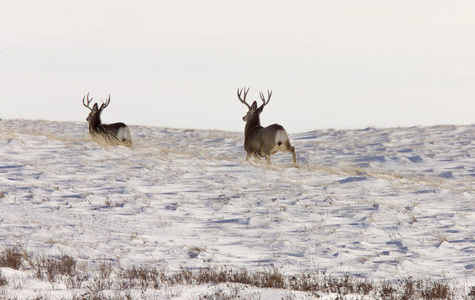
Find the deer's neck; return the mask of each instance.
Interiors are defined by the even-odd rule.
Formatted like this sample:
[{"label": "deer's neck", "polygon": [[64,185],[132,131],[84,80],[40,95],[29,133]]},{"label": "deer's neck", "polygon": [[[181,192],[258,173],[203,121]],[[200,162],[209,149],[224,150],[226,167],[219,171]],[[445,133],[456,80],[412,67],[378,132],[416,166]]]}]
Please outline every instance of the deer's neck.
[{"label": "deer's neck", "polygon": [[260,118],[258,114],[255,114],[249,118],[246,124],[245,129],[245,136],[249,136],[250,133],[256,128],[261,128]]},{"label": "deer's neck", "polygon": [[89,129],[90,133],[97,132],[97,130],[98,126],[102,124],[101,121],[100,115],[98,115],[93,117],[89,124]]}]

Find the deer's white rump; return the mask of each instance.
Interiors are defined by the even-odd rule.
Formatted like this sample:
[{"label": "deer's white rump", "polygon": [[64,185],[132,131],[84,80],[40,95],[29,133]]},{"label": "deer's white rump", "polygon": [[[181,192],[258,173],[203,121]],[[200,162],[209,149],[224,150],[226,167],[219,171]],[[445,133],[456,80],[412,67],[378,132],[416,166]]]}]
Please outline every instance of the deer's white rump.
[{"label": "deer's white rump", "polygon": [[124,127],[120,127],[117,132],[117,138],[122,141],[128,141],[132,142],[132,136],[130,130],[128,126]]},{"label": "deer's white rump", "polygon": [[279,147],[284,143],[285,143],[290,140],[289,139],[288,135],[285,129],[280,129],[282,130],[277,130],[275,136],[275,142]]}]

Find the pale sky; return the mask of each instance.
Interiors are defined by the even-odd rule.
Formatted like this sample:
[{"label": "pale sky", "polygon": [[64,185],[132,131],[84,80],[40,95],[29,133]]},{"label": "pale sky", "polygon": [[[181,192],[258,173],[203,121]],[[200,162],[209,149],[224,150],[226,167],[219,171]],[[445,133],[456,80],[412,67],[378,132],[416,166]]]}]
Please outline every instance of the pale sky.
[{"label": "pale sky", "polygon": [[248,101],[259,100],[259,91],[273,89],[273,97],[260,118],[264,126],[280,122],[290,133],[330,128],[341,129],[446,124],[475,124],[475,1],[401,1],[397,0],[339,1],[222,0],[134,1],[30,1],[16,0],[3,2],[0,14],[0,118],[11,119],[15,118],[86,122],[88,110],[82,106],[81,99],[88,91],[98,102],[111,94],[111,105],[104,111],[102,119],[105,123],[122,121],[130,125],[145,125],[169,127],[242,131],[244,127],[242,118],[248,110],[236,97],[237,88],[251,86]]}]

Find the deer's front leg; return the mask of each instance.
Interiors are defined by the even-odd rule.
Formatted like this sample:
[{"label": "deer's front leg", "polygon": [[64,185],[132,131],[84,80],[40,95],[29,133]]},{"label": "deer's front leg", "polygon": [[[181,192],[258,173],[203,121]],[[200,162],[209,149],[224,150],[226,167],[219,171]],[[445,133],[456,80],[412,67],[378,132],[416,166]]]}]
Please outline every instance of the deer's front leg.
[{"label": "deer's front leg", "polygon": [[252,154],[251,153],[247,153],[246,160],[247,161],[249,161],[250,157],[251,159]]},{"label": "deer's front leg", "polygon": [[271,162],[270,155],[265,155],[265,156],[267,163],[267,164],[271,164]]}]

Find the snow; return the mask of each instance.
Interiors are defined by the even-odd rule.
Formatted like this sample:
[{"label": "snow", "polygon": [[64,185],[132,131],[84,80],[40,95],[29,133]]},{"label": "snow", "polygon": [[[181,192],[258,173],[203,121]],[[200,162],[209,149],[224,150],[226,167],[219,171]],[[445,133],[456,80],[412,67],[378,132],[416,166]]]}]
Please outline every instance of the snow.
[{"label": "snow", "polygon": [[[371,279],[417,278],[450,279],[465,287],[475,285],[475,145],[475,125],[471,125],[352,130],[319,130],[289,135],[295,147],[301,169],[292,168],[292,155],[279,153],[272,157],[273,165],[267,165],[264,160],[245,162],[242,132],[212,131],[130,126],[134,142],[133,148],[100,145],[90,139],[86,123],[16,120],[1,120],[0,128],[0,247],[20,245],[29,251],[53,255],[65,254],[91,264],[106,260],[125,266],[165,262],[169,270],[179,270],[182,266],[197,268],[213,265],[252,269],[270,266],[280,267],[285,274],[304,273],[354,276]],[[69,297],[67,286],[52,286],[14,270],[0,268],[11,284],[5,289],[19,298],[38,291],[52,297]],[[173,287],[168,296],[186,299],[190,292],[190,287]],[[249,289],[248,293],[285,295],[285,291]]]}]

